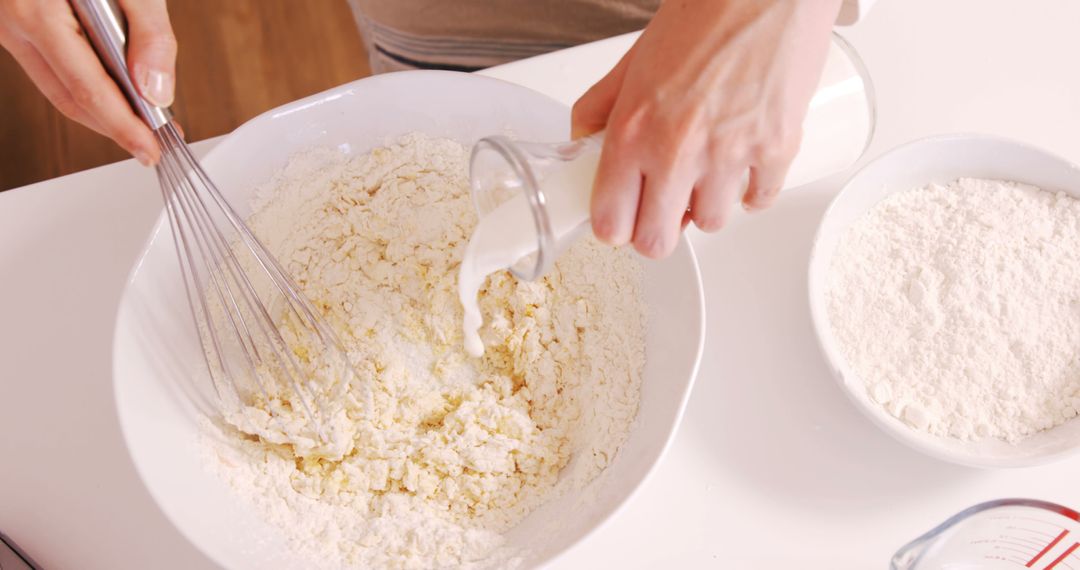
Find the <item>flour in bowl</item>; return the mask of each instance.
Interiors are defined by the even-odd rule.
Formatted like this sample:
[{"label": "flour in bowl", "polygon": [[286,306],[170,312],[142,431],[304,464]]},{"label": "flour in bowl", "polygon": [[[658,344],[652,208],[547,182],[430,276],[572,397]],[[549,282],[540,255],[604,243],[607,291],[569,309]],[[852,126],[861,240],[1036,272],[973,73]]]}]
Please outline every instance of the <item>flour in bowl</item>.
[{"label": "flour in bowl", "polygon": [[846,231],[833,255],[827,286],[828,319],[845,360],[862,380],[871,399],[916,430],[963,440],[997,439],[1014,442],[1074,418],[1080,410],[1080,200],[1017,183],[969,178],[897,193],[882,201]]},{"label": "flour in bowl", "polygon": [[249,226],[284,265],[341,338],[365,392],[350,390],[330,419],[335,439],[326,446],[312,446],[256,405],[231,418],[234,426],[208,426],[204,436],[211,467],[287,537],[290,547],[317,568],[512,568],[521,553],[505,547],[502,535],[536,507],[564,493],[580,490],[614,459],[636,416],[644,357],[643,269],[634,254],[586,240],[572,248],[540,282],[518,282],[505,271],[490,276],[479,301],[490,322],[481,330],[487,349],[482,359],[470,358],[463,352],[456,275],[475,217],[468,192],[465,148],[457,142],[411,135],[362,156],[348,157],[330,149],[316,149],[295,157],[258,195]]}]

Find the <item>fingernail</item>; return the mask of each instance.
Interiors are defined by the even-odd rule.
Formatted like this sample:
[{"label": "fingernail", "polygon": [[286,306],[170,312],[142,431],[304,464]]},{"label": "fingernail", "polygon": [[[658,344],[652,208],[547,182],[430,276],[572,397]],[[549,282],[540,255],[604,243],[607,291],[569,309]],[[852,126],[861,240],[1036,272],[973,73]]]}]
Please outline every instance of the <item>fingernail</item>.
[{"label": "fingernail", "polygon": [[756,199],[750,202],[743,201],[742,205],[744,210],[749,213],[755,213],[767,209],[770,204],[762,199]]},{"label": "fingernail", "polygon": [[142,165],[147,167],[152,166],[152,162],[149,154],[142,151],[137,151],[133,153],[133,154],[137,161],[141,163]]},{"label": "fingernail", "polygon": [[609,245],[617,247],[624,245],[629,241],[629,237],[625,237],[616,225],[614,221],[608,218],[593,218],[593,229],[594,233],[600,241]]},{"label": "fingernail", "polygon": [[654,258],[660,257],[664,250],[664,238],[660,235],[655,235],[634,241],[638,246],[638,251],[647,257]]},{"label": "fingernail", "polygon": [[141,66],[138,70],[139,90],[150,103],[159,107],[168,107],[173,103],[174,93],[174,80],[171,74]]}]

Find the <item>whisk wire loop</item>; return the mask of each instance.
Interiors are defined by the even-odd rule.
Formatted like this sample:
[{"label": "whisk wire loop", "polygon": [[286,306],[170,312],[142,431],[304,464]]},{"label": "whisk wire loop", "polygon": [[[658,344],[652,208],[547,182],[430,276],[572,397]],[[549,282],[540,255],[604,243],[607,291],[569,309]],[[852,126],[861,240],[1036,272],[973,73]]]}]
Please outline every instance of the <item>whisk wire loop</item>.
[{"label": "whisk wire loop", "polygon": [[[158,174],[193,313],[197,319],[213,387],[219,399],[243,403],[247,397],[239,379],[247,378],[270,407],[282,404],[280,394],[269,387],[274,381],[286,384],[291,393],[288,403],[297,403],[310,422],[321,440],[327,438],[319,415],[326,415],[326,399],[316,397],[322,392],[312,368],[324,366],[325,381],[338,385],[337,395],[352,381],[353,373],[339,341],[276,261],[234,211],[183,142],[171,122],[154,131],[163,152]],[[237,252],[247,255],[268,283],[262,292],[251,279]],[[275,319],[271,312],[271,298],[285,300]],[[292,346],[281,333],[281,326],[290,327],[296,338]],[[225,237],[220,222],[237,234],[233,240]],[[303,351],[306,367],[299,362],[297,351]]]},{"label": "whisk wire loop", "polygon": [[[198,162],[178,132],[168,108],[157,107],[143,98],[129,74],[126,58],[127,22],[117,0],[68,0],[91,45],[133,109],[152,130],[163,154],[156,170],[191,312],[196,323],[212,386],[224,414],[243,412],[261,396],[273,420],[289,421],[288,430],[307,429],[298,423],[293,408],[298,407],[321,441],[328,441],[322,420],[329,416],[330,404],[342,397],[357,377],[338,338],[277,261],[248,228]],[[371,396],[365,385],[360,385],[368,402]]]}]

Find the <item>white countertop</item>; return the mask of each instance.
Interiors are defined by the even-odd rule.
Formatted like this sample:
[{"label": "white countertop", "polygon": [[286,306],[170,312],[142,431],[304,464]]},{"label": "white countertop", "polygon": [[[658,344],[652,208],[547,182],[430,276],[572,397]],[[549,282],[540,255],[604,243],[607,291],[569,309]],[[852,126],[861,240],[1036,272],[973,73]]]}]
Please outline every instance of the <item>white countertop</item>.
[{"label": "white countertop", "polygon": [[[708,312],[707,348],[686,418],[667,457],[626,510],[559,562],[558,568],[827,568],[831,570],[884,569],[894,549],[962,508],[993,497],[1028,496],[1080,507],[1080,458],[1025,470],[977,471],[941,463],[906,449],[878,430],[849,403],[829,375],[813,340],[806,297],[806,267],[813,232],[828,202],[843,182],[839,177],[786,195],[767,213],[740,217],[718,235],[693,234],[705,282]],[[130,160],[0,194],[0,528],[46,569],[195,569],[215,566],[174,530],[142,486],[124,447],[114,410],[110,358],[114,315],[123,282],[161,205],[153,174]],[[881,0],[865,22],[843,32],[862,54],[877,85],[879,125],[869,157],[914,138],[940,132],[977,131],[1023,139],[1080,163],[1080,76],[1074,58],[1080,51],[1080,3],[1069,0]],[[487,71],[570,102],[620,56],[630,40],[622,38]],[[196,145],[204,152],[213,140]]]}]

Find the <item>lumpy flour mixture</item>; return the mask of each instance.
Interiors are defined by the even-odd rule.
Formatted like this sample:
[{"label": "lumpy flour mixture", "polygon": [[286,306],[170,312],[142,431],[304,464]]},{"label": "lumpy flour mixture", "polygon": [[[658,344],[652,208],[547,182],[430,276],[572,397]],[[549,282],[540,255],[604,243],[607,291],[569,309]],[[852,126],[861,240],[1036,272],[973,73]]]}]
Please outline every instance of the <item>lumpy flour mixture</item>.
[{"label": "lumpy flour mixture", "polygon": [[468,191],[465,147],[455,142],[412,135],[353,159],[331,150],[313,150],[298,156],[260,193],[249,225],[281,261],[339,334],[371,400],[350,392],[332,419],[335,440],[321,447],[303,439],[256,407],[245,410],[239,423],[247,433],[208,425],[205,438],[209,465],[288,538],[289,546],[314,567],[399,568],[513,567],[519,554],[503,546],[502,534],[539,505],[563,493],[582,488],[613,460],[636,415],[644,356],[644,317],[640,263],[633,255],[586,240],[572,248],[540,282],[518,282],[506,272],[493,275],[481,293],[486,351],[482,359],[469,358],[463,351],[456,271],[476,218]]},{"label": "lumpy flour mixture", "polygon": [[931,185],[891,195],[848,229],[835,250],[827,286],[828,318],[845,359],[864,382],[870,398],[915,429],[962,440],[998,439],[1014,442],[1077,416],[1080,402],[1080,200],[1017,183],[962,178],[948,185]]}]

